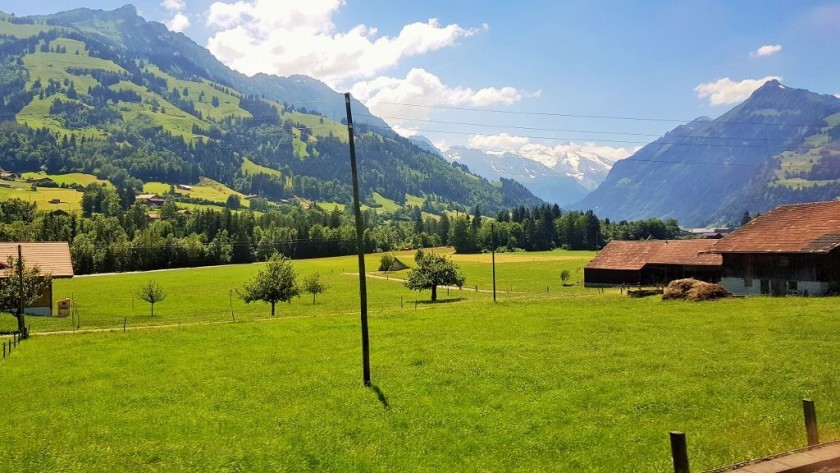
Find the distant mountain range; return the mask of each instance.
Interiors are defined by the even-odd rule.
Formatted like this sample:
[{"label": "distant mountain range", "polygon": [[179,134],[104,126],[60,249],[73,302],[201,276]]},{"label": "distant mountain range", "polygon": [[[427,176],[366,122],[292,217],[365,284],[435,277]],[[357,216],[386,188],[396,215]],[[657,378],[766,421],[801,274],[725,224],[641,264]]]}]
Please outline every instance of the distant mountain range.
[{"label": "distant mountain range", "polygon": [[598,216],[619,220],[629,220],[653,217],[676,218],[682,225],[698,227],[718,223],[736,223],[745,212],[763,212],[780,204],[834,199],[840,196],[840,99],[831,95],[821,95],[802,89],[789,88],[774,80],[763,85],[745,101],[716,119],[700,118],[676,128],[661,138],[647,145],[630,157],[615,164],[602,184],[573,207],[594,210]]},{"label": "distant mountain range", "polygon": [[412,136],[411,141],[422,149],[439,154],[451,162],[465,165],[473,172],[487,179],[494,180],[504,178],[511,179],[523,185],[535,195],[543,200],[563,206],[580,200],[599,185],[607,175],[615,160],[585,150],[571,143],[567,145],[554,148],[542,146],[525,146],[517,152],[495,152],[458,146],[440,150],[424,136]]},{"label": "distant mountain range", "polygon": [[564,205],[579,200],[590,191],[578,180],[557,167],[549,167],[535,160],[526,158],[520,155],[512,153],[491,153],[480,150],[461,147],[452,147],[441,153],[447,160],[465,165],[473,172],[488,179],[496,180],[502,177],[515,180],[527,188],[538,197],[548,202]]}]

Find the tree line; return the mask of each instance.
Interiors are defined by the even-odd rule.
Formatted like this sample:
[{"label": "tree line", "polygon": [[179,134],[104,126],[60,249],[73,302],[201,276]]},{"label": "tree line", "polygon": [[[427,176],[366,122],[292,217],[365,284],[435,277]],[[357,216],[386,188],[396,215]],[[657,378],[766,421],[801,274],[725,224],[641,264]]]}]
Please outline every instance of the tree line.
[{"label": "tree line", "polygon": [[[0,241],[70,241],[75,273],[79,274],[144,270],[264,261],[277,252],[296,259],[354,254],[356,250],[354,219],[349,211],[296,203],[273,207],[261,212],[224,208],[189,211],[178,208],[174,200],[168,199],[160,209],[150,210],[143,201],[129,203],[114,189],[91,184],[82,197],[83,215],[38,211],[35,205],[16,199],[0,202]],[[593,212],[562,211],[556,206],[543,205],[531,208],[520,207],[498,213],[495,219],[482,217],[478,206],[470,214],[436,215],[424,212],[418,207],[406,207],[392,214],[380,214],[374,209],[364,210],[364,249],[368,253],[450,245],[460,253],[489,251],[548,250],[555,248],[597,250],[612,239],[674,238],[679,230],[675,221],[646,220],[634,222],[599,220]]]}]

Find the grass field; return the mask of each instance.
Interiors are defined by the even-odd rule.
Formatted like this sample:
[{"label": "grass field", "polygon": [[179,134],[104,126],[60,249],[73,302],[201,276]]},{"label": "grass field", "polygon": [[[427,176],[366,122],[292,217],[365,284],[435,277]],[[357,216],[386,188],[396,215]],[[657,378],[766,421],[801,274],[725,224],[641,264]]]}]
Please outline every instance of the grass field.
[{"label": "grass field", "polygon": [[[222,184],[206,177],[201,177],[199,183],[192,185],[192,190],[189,191],[176,188],[176,193],[223,204],[225,203],[230,195],[237,195],[241,198],[241,207],[249,207],[250,203],[244,198],[244,194],[233,190]],[[158,182],[146,182],[143,187],[144,192],[153,193],[163,195],[169,192],[170,186],[169,184]]]},{"label": "grass field", "polygon": [[[670,470],[669,430],[687,431],[692,470],[698,471],[804,445],[800,399],[816,399],[823,440],[840,437],[840,407],[836,400],[840,380],[833,369],[840,342],[835,298],[745,298],[706,303],[663,302],[657,298],[627,299],[616,292],[559,286],[559,270],[572,269],[574,282],[591,253],[558,252],[497,254],[498,286],[513,285],[494,305],[491,294],[472,290],[438,292],[446,303],[413,305],[414,298],[428,299],[377,273],[368,278],[373,389],[361,387],[357,285],[353,257],[294,261],[302,276],[318,270],[330,288],[314,305],[308,296],[278,307],[278,318],[267,319],[267,305],[247,307],[233,299],[237,323],[230,322],[229,290],[251,276],[260,265],[234,266],[57,280],[57,297],[75,294],[83,328],[120,325],[127,316],[129,328],[145,323],[177,324],[166,328],[110,333],[35,336],[0,364],[0,395],[5,401],[0,460],[20,471],[666,471]],[[147,305],[128,308],[131,289],[148,278],[157,280],[170,294],[149,319]],[[489,290],[490,255],[454,255],[467,277],[467,285]],[[29,318],[36,333],[65,328],[66,320]],[[369,255],[367,269],[376,269],[378,255]],[[218,324],[188,325],[211,320]]]},{"label": "grass field", "polygon": [[[81,199],[83,194],[73,189],[59,188],[44,188],[40,187],[33,191],[30,184],[22,181],[8,182],[12,187],[8,188],[0,187],[0,201],[3,201],[16,198],[28,202],[36,204],[38,209],[46,211],[59,210],[73,212],[77,212],[81,211]],[[61,202],[55,204],[50,202],[54,199],[58,199]]]},{"label": "grass field", "polygon": [[62,184],[67,185],[78,184],[83,186],[87,186],[91,184],[95,184],[104,185],[108,187],[113,187],[111,183],[107,180],[99,179],[95,176],[90,174],[80,173],[56,174],[48,174],[44,172],[25,172],[20,176],[24,179],[34,179],[49,178],[60,185]]},{"label": "grass field", "polygon": [[244,174],[248,174],[250,175],[262,173],[279,178],[282,178],[282,174],[279,170],[260,165],[254,162],[247,158],[243,158],[243,162],[241,170]]}]

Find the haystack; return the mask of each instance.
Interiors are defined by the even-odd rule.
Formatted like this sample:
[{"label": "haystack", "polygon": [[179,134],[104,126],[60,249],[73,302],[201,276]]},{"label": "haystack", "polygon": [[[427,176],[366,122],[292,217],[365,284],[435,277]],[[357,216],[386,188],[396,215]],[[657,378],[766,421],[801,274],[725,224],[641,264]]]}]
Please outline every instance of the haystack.
[{"label": "haystack", "polygon": [[671,281],[664,290],[663,295],[663,300],[676,299],[680,299],[692,301],[699,301],[714,300],[731,296],[731,295],[724,287],[719,284],[709,283],[690,278]]}]

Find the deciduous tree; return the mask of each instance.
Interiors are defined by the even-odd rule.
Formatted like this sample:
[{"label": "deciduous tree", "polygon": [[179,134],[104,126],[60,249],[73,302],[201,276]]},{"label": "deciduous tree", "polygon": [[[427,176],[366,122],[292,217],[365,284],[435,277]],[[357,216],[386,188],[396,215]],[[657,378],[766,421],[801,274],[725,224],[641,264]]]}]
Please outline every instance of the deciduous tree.
[{"label": "deciduous tree", "polygon": [[313,295],[313,304],[315,304],[316,295],[325,292],[327,288],[325,284],[321,282],[320,278],[320,274],[317,272],[304,278],[301,286],[304,291]]},{"label": "deciduous tree", "polygon": [[[42,274],[38,265],[30,267],[26,266],[25,261],[20,261],[16,258],[10,256],[6,263],[6,267],[0,280],[0,311],[10,312],[18,320],[18,331],[26,334],[25,313],[20,310],[21,306],[26,307],[38,300],[42,293],[51,283],[51,278],[49,274]],[[23,277],[23,283],[21,287],[21,272]]]},{"label": "deciduous tree", "polygon": [[425,253],[418,249],[415,259],[417,266],[409,271],[407,280],[405,284],[409,289],[421,291],[422,290],[431,289],[431,300],[434,302],[437,298],[437,286],[442,285],[455,285],[461,288],[465,282],[465,278],[457,266],[445,256],[432,253]]},{"label": "deciduous tree", "polygon": [[290,300],[295,296],[299,295],[300,291],[296,282],[296,275],[290,259],[276,252],[268,260],[264,269],[258,272],[254,278],[237,291],[240,297],[247,303],[258,301],[263,301],[271,304],[271,316],[275,316],[275,306],[277,302],[285,302]]},{"label": "deciduous tree", "polygon": [[151,309],[150,316],[154,317],[154,304],[163,301],[167,296],[166,292],[154,281],[149,281],[137,290],[137,297],[142,300],[150,303]]}]

